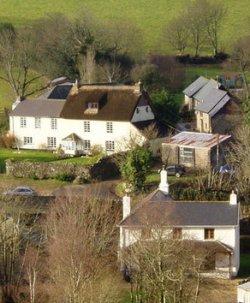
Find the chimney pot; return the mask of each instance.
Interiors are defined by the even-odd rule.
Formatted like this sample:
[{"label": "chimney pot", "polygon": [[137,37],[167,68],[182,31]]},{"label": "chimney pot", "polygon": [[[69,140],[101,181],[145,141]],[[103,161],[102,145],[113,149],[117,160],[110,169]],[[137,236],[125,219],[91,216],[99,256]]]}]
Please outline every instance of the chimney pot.
[{"label": "chimney pot", "polygon": [[123,219],[124,219],[130,214],[131,208],[131,198],[126,194],[123,198]]},{"label": "chimney pot", "polygon": [[135,86],[134,91],[137,93],[141,93],[142,91],[142,83],[139,79],[139,82],[135,83],[134,88]]},{"label": "chimney pot", "polygon": [[233,189],[232,192],[230,195],[230,202],[229,200],[230,204],[231,205],[237,205],[237,193],[236,195]]},{"label": "chimney pot", "polygon": [[160,173],[160,179],[159,190],[161,190],[164,194],[168,195],[169,193],[169,186],[167,178],[167,172],[164,166]]}]

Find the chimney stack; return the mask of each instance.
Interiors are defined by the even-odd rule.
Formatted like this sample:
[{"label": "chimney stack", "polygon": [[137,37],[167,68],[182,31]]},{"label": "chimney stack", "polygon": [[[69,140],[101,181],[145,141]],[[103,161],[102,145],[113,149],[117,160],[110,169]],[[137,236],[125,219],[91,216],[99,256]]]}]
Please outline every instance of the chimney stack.
[{"label": "chimney stack", "polygon": [[142,83],[139,79],[139,82],[135,83],[134,87],[134,91],[137,93],[141,93],[142,91]]},{"label": "chimney stack", "polygon": [[18,105],[21,101],[21,97],[19,96],[17,97],[15,102],[13,102],[12,106],[12,110],[14,110]]},{"label": "chimney stack", "polygon": [[169,193],[169,186],[167,178],[167,172],[165,168],[166,167],[163,167],[160,173],[160,179],[159,190],[161,190],[164,194],[168,195]]},{"label": "chimney stack", "polygon": [[237,205],[237,193],[236,195],[233,189],[232,192],[230,195],[230,202],[229,200],[230,204],[231,205]]},{"label": "chimney stack", "polygon": [[131,198],[126,194],[123,198],[123,219],[124,219],[130,214],[131,206]]}]

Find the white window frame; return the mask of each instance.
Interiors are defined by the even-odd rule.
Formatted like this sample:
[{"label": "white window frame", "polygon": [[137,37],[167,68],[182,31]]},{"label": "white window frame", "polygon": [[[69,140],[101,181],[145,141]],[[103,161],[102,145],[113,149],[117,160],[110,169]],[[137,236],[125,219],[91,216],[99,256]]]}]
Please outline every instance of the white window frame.
[{"label": "white window frame", "polygon": [[50,148],[56,148],[56,137],[47,137],[47,147]]},{"label": "white window frame", "polygon": [[84,132],[90,132],[90,121],[84,121]]},{"label": "white window frame", "polygon": [[57,118],[51,118],[51,129],[55,129],[53,130],[57,129]]},{"label": "white window frame", "polygon": [[27,122],[26,117],[20,117],[20,127],[22,128],[26,128],[27,124]]},{"label": "white window frame", "polygon": [[106,123],[106,132],[109,133],[113,133],[113,122],[109,121],[107,122]]},{"label": "white window frame", "polygon": [[35,117],[35,127],[36,129],[41,128],[41,118],[39,117]]},{"label": "white window frame", "polygon": [[84,150],[89,151],[91,148],[91,144],[90,140],[83,140],[83,148]]},{"label": "white window frame", "polygon": [[113,141],[105,141],[105,147],[107,152],[113,152],[115,149],[115,142]]},{"label": "white window frame", "polygon": [[23,144],[26,145],[32,145],[33,143],[33,139],[34,138],[25,136],[24,138],[23,136]]}]

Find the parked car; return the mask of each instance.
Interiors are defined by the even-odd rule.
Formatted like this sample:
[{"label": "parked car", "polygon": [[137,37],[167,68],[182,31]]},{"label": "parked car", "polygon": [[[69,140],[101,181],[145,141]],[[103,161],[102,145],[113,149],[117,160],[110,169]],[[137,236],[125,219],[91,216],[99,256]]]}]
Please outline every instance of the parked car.
[{"label": "parked car", "polygon": [[173,165],[166,167],[167,172],[169,176],[173,176],[180,177],[185,173],[185,167],[184,167],[180,165]]},{"label": "parked car", "polygon": [[20,187],[17,187],[13,189],[9,190],[5,192],[4,191],[4,195],[12,195],[29,196],[36,196],[38,195],[37,192],[32,189],[33,188],[22,186],[18,186]]}]

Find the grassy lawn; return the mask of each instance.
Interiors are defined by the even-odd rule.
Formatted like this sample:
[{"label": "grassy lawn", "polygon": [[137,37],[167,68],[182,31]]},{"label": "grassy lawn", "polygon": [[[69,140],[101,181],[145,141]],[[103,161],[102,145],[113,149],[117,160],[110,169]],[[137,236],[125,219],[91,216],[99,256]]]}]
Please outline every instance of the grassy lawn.
[{"label": "grassy lawn", "polygon": [[94,164],[100,160],[102,156],[101,155],[97,155],[95,156],[87,156],[75,157],[59,160],[57,160],[57,162],[60,161],[60,163],[67,163],[83,165],[90,165]]},{"label": "grassy lawn", "polygon": [[21,150],[19,153],[17,150],[13,149],[0,149],[0,172],[3,172],[5,168],[5,160],[10,159],[19,160],[23,160],[45,162],[56,160],[59,159],[57,158],[59,157],[51,152],[43,151],[39,151]]},{"label": "grassy lawn", "polygon": [[46,151],[20,150],[20,153],[16,150],[12,149],[0,149],[0,173],[5,171],[5,160],[9,159],[20,160],[24,160],[36,162],[36,161],[41,162],[46,162],[57,161],[61,163],[70,163],[82,165],[90,165],[96,163],[100,158],[100,156],[95,156],[91,157],[87,156],[81,157],[76,157],[64,159],[59,159],[58,155],[51,153],[53,152]]}]

